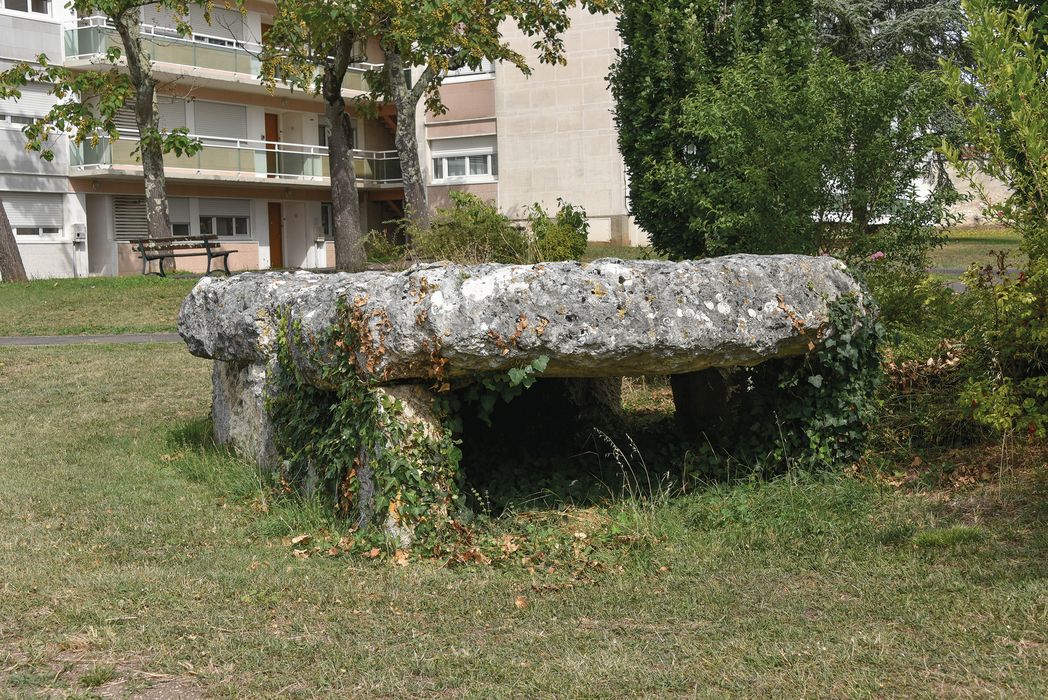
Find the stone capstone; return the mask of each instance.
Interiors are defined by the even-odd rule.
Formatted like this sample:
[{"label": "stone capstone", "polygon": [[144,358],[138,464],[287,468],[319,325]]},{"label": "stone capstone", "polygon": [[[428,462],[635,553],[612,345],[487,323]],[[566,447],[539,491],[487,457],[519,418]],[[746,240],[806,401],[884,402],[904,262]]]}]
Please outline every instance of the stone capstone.
[{"label": "stone capstone", "polygon": [[[805,353],[827,327],[829,305],[843,295],[854,294],[861,305],[864,294],[841,262],[829,257],[738,255],[687,262],[600,260],[590,263],[565,262],[530,265],[422,265],[403,272],[367,272],[354,274],[248,273],[221,280],[205,276],[182,303],[178,329],[193,355],[237,364],[269,362],[281,319],[295,322],[301,340],[323,339],[344,308],[357,327],[357,368],[378,382],[457,378],[521,367],[545,355],[549,360],[543,377],[598,377],[695,372],[711,367],[743,366]],[[325,363],[324,347],[295,355],[300,371],[321,383],[318,364]]]}]

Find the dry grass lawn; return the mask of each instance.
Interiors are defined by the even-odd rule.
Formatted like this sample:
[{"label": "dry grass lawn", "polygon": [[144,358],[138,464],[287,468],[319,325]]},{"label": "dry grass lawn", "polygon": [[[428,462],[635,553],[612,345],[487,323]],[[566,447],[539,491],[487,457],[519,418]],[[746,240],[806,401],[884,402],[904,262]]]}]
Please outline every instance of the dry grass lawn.
[{"label": "dry grass lawn", "polygon": [[[209,366],[176,346],[96,346],[0,350],[0,697],[788,697],[1048,697],[1048,593],[1044,474],[1008,473],[1002,482],[949,493],[904,490],[854,478],[802,479],[718,487],[684,496],[511,516],[499,526],[524,533],[537,520],[596,533],[631,516],[643,542],[605,551],[602,567],[448,566],[414,558],[404,567],[352,556],[296,558],[285,537],[340,527],[309,504],[272,500],[250,467],[201,440],[209,401]],[[643,385],[637,405],[659,405],[658,388]]]}]

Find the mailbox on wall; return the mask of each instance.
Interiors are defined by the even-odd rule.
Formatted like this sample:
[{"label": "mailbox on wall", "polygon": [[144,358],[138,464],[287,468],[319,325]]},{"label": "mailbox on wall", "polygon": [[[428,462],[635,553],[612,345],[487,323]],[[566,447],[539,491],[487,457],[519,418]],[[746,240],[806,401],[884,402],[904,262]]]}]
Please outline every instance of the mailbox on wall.
[{"label": "mailbox on wall", "polygon": [[86,225],[81,223],[73,224],[73,235],[74,241],[81,242],[86,240]]}]

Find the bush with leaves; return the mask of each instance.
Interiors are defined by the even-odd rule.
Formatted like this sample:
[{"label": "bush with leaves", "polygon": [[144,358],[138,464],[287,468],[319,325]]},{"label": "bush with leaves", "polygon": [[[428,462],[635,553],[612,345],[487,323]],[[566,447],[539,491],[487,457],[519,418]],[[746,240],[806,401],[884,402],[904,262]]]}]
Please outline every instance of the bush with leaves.
[{"label": "bush with leaves", "polygon": [[413,256],[418,259],[447,261],[464,264],[476,264],[489,262],[506,263],[522,263],[528,260],[528,241],[524,231],[489,203],[472,193],[453,191],[449,194],[453,204],[449,207],[438,208],[429,226],[424,228],[409,223],[407,229]]},{"label": "bush with leaves", "polygon": [[[963,67],[948,63],[943,64],[944,76],[955,110],[966,128],[955,140],[943,142],[943,150],[957,170],[971,185],[983,203],[986,215],[1022,234],[1024,250],[1031,259],[1048,257],[1048,19],[1041,10],[1022,5],[1012,9],[997,0],[963,0],[967,20],[968,42],[972,55],[971,64]],[[982,174],[1004,182],[1012,193],[1002,201],[994,201],[986,190]]]},{"label": "bush with leaves", "polygon": [[559,210],[551,217],[537,202],[529,213],[528,221],[531,232],[534,251],[532,257],[534,262],[569,260],[579,260],[586,252],[589,230],[589,226],[584,209],[558,199]]},{"label": "bush with leaves", "polygon": [[[947,208],[955,196],[933,154],[945,128],[946,101],[943,87],[932,72],[936,57],[956,51],[958,10],[930,0],[899,2],[806,2],[756,3],[698,0],[676,3],[643,0],[625,5],[618,27],[625,43],[611,76],[621,148],[630,176],[630,204],[639,224],[649,232],[655,249],[678,259],[738,252],[836,254],[852,263],[883,252],[893,266],[921,269],[927,249],[941,240],[938,227],[949,222]],[[918,183],[928,174],[935,184],[930,197]]]},{"label": "bush with leaves", "polygon": [[964,279],[968,289],[963,296],[968,317],[979,321],[969,345],[969,376],[959,399],[961,405],[975,421],[1004,436],[1048,437],[1048,260],[1035,260],[1016,280],[1007,277],[1007,259],[1001,254],[997,264],[970,270]]}]

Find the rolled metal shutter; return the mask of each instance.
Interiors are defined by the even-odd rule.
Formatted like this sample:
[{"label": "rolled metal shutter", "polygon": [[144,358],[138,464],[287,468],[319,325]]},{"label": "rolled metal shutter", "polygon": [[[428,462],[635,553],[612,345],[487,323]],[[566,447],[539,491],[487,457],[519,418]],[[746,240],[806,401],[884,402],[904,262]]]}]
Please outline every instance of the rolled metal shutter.
[{"label": "rolled metal shutter", "polygon": [[247,138],[247,117],[246,106],[230,104],[207,102],[197,100],[194,104],[194,133],[203,136],[212,136],[239,139]]},{"label": "rolled metal shutter", "polygon": [[45,115],[57,101],[53,95],[49,94],[50,86],[30,84],[19,88],[22,94],[21,98],[0,100],[0,114],[37,117]]},{"label": "rolled metal shutter", "polygon": [[2,197],[4,206],[12,227],[63,227],[63,194],[50,194],[3,192]]}]

